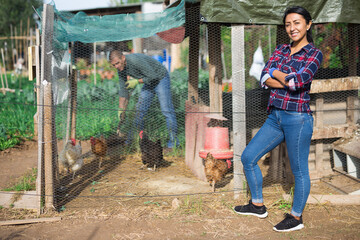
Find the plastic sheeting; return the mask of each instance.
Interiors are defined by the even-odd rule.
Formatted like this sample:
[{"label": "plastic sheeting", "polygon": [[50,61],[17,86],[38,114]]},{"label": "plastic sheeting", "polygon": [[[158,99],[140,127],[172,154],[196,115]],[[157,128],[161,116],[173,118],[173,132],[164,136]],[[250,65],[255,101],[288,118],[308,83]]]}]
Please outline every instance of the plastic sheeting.
[{"label": "plastic sheeting", "polygon": [[355,23],[360,24],[360,0],[289,0],[285,1],[279,0],[226,0],[222,1],[216,0],[202,0],[200,11],[202,15],[202,21],[207,22],[237,23],[246,24],[265,24],[282,25],[283,14],[285,9],[290,6],[301,6],[307,9],[310,13],[315,23],[337,22],[348,23]]},{"label": "plastic sheeting", "polygon": [[[61,12],[55,9],[54,34],[55,42],[64,43],[78,41],[85,43],[116,41],[121,41],[130,40],[136,38],[144,38],[149,37],[159,32],[182,26],[185,22],[185,8],[184,6],[185,0],[179,0],[180,2],[176,7],[168,8],[161,12],[143,14],[139,13],[129,14],[123,14],[99,16],[89,16],[82,12],[75,14],[68,12]],[[42,13],[42,7],[37,12]]]}]

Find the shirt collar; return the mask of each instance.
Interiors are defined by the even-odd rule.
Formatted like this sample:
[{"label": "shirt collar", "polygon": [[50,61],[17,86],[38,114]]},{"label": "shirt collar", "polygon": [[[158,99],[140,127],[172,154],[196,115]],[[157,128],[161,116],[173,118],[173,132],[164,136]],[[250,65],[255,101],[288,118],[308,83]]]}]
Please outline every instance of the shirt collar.
[{"label": "shirt collar", "polygon": [[[306,52],[307,53],[314,47],[313,43],[310,43],[306,45],[300,50],[304,49]],[[291,43],[289,44],[287,44],[286,47],[290,53],[291,51]]]}]

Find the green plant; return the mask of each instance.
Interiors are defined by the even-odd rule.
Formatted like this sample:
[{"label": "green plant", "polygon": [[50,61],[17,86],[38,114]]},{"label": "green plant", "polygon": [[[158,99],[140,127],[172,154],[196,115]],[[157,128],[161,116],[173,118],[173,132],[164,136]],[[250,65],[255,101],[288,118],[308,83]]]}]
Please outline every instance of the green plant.
[{"label": "green plant", "polygon": [[189,197],[191,196],[187,196],[184,202],[184,204],[180,206],[180,209],[186,214],[195,214],[193,213],[200,215],[202,214],[204,210],[203,207],[203,201],[201,196],[200,199],[193,199]]},{"label": "green plant", "polygon": [[286,211],[291,209],[294,195],[293,192],[294,194],[293,190],[294,192],[294,187],[291,187],[289,194],[290,194],[290,198],[288,199],[284,199],[282,198],[278,200],[274,203],[273,202],[272,206],[277,206],[280,210],[284,210]]},{"label": "green plant", "polygon": [[17,184],[11,187],[3,189],[5,191],[29,191],[34,190],[36,189],[36,185],[37,169],[35,168],[33,168],[31,172],[24,175]]},{"label": "green plant", "polygon": [[81,58],[77,59],[77,61],[75,65],[77,70],[86,69],[87,67],[87,61],[85,59]]},{"label": "green plant", "polygon": [[160,204],[159,202],[147,201],[143,203],[146,204],[153,204],[158,206],[159,208]]}]

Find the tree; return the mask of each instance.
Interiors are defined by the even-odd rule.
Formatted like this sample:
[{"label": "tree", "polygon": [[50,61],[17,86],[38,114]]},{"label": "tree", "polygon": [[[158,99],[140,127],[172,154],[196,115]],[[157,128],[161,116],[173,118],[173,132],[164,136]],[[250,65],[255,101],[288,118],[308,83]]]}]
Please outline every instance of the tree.
[{"label": "tree", "polygon": [[[35,12],[32,7],[33,5],[35,9],[42,5],[42,1],[40,0],[0,0],[1,4],[0,13],[0,29],[1,37],[11,36],[11,25],[14,30],[16,26],[17,34],[22,33],[26,33],[28,18],[30,21],[30,27],[35,28],[35,21],[33,16]],[[21,22],[22,24],[21,29],[20,28]]]}]

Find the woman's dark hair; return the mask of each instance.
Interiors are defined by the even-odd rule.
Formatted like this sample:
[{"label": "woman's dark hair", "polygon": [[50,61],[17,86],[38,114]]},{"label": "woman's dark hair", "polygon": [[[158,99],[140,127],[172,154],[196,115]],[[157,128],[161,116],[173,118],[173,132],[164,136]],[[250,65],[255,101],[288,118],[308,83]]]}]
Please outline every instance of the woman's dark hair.
[{"label": "woman's dark hair", "polygon": [[[308,25],[310,21],[312,21],[311,15],[310,14],[305,8],[298,6],[293,6],[288,8],[287,8],[284,13],[283,22],[285,25],[285,20],[288,14],[292,13],[296,13],[302,15],[306,21],[306,22]],[[312,32],[312,24],[309,30],[307,30],[307,38],[308,42],[313,43]]]}]

